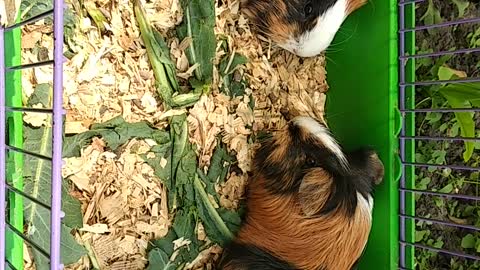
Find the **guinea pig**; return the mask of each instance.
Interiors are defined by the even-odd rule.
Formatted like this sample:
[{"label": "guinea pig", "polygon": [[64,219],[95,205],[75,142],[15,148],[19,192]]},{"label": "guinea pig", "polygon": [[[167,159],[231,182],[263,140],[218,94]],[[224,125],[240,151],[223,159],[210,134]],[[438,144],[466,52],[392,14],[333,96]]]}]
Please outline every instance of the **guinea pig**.
[{"label": "guinea pig", "polygon": [[257,29],[261,33],[268,37],[279,46],[301,57],[309,57],[316,56],[328,48],[341,25],[349,14],[366,4],[368,0],[241,0],[241,10]]},{"label": "guinea pig", "polygon": [[223,253],[217,264],[217,269],[235,270],[260,269],[264,270],[273,269],[344,270],[354,269],[365,248],[371,229],[374,187],[382,182],[384,174],[384,166],[374,150],[364,148],[349,152],[343,150],[326,126],[314,118],[302,116],[296,116],[283,128],[270,135],[261,145],[255,154],[251,178],[246,188],[246,212],[240,229],[233,240],[224,247]]}]

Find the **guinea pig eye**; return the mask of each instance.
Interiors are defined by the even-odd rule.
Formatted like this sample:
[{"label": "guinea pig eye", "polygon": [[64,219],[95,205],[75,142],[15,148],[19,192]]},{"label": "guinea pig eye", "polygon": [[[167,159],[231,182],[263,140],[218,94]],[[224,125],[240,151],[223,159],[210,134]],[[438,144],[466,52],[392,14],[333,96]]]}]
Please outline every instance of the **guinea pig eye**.
[{"label": "guinea pig eye", "polygon": [[311,3],[312,2],[309,2],[305,5],[304,10],[304,15],[307,17],[311,15],[313,11],[313,7]]},{"label": "guinea pig eye", "polygon": [[316,160],[310,157],[309,156],[306,160],[306,165],[309,167],[315,167],[316,165]]}]

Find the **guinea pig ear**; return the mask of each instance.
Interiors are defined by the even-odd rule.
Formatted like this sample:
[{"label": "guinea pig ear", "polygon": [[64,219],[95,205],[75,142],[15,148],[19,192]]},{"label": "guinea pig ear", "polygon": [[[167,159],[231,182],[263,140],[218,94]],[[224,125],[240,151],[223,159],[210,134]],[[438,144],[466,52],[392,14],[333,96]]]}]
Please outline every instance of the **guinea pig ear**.
[{"label": "guinea pig ear", "polygon": [[365,5],[366,5],[368,1],[366,0],[348,0],[347,3],[347,15],[349,15],[355,11],[359,9]]},{"label": "guinea pig ear", "polygon": [[314,170],[306,174],[301,183],[299,187],[298,197],[298,201],[303,212],[308,218],[317,214],[321,211],[325,204],[329,196],[332,191],[332,178],[325,170],[321,169],[314,169]]}]

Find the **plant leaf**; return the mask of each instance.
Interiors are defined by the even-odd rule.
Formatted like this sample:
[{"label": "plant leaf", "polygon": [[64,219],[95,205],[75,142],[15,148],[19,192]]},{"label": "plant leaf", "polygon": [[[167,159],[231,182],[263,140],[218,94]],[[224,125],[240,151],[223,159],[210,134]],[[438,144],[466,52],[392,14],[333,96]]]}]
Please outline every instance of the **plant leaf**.
[{"label": "plant leaf", "polygon": [[461,244],[462,248],[467,249],[474,248],[475,246],[475,238],[472,234],[468,234],[462,238]]},{"label": "plant leaf", "polygon": [[458,100],[462,100],[467,101],[476,107],[480,108],[480,82],[476,82],[472,83],[468,83],[450,84],[443,87],[439,90],[443,95],[447,95],[454,98]]},{"label": "plant leaf", "polygon": [[224,244],[233,239],[233,233],[229,229],[217,211],[211,203],[200,179],[196,175],[194,183],[197,198],[198,206],[198,212],[200,217],[204,223],[205,229],[210,239],[215,242],[220,244]]},{"label": "plant leaf", "polygon": [[142,39],[145,45],[150,63],[154,71],[157,84],[157,90],[159,94],[166,103],[167,105],[171,106],[171,99],[174,92],[178,91],[179,87],[176,76],[175,66],[170,58],[170,53],[168,48],[160,34],[153,29],[145,16],[145,12],[139,0],[134,0],[134,11],[140,30]]},{"label": "plant leaf", "polygon": [[438,76],[440,80],[449,80],[461,78],[466,78],[467,76],[466,72],[464,71],[456,70],[446,66],[440,66],[438,70]]},{"label": "plant leaf", "polygon": [[[65,219],[62,220],[61,243],[61,250],[62,262],[67,265],[75,262],[79,260],[81,256],[87,254],[86,250],[74,239],[70,232],[73,227],[78,228],[82,226],[82,219],[80,203],[68,194],[64,184],[62,187],[62,209],[65,213]],[[51,194],[51,162],[31,156],[25,156],[24,162],[24,178],[24,192],[44,203],[50,206]],[[24,210],[25,220],[28,225],[28,237],[43,249],[48,251],[50,247],[50,211],[42,206],[30,200],[24,199]],[[28,151],[46,156],[50,156],[51,150],[51,128],[44,128],[34,129],[24,126],[24,149]],[[48,262],[44,256],[39,252],[34,249],[35,262],[38,269],[48,269]]]},{"label": "plant leaf", "polygon": [[136,138],[145,139],[147,138],[155,140],[157,143],[161,144],[169,141],[168,132],[163,131],[151,128],[147,122],[127,123],[121,116],[117,116],[106,122],[101,124],[93,124],[90,130],[70,137],[65,138],[63,153],[64,157],[79,156],[80,154],[80,149],[89,143],[93,137],[103,137],[108,147],[112,149],[116,149],[121,145],[126,143],[129,139]]},{"label": "plant leaf", "polygon": [[[76,241],[70,233],[71,229],[63,224],[61,226],[61,245],[60,252],[62,262],[65,266],[76,262],[83,256],[87,254],[85,248],[76,242]],[[44,230],[45,226],[40,227],[34,227],[33,233],[28,237],[33,241],[41,246],[44,250],[49,251],[50,236],[50,230]],[[34,256],[35,261],[36,269],[41,270],[50,270],[49,260],[38,251],[36,249],[32,249]],[[42,222],[47,222],[47,227],[49,224],[49,220],[45,220],[44,217],[49,217],[49,211],[45,209],[40,210],[36,213],[39,213],[38,218],[34,224],[38,224]]]},{"label": "plant leaf", "polygon": [[[480,105],[480,83],[470,83],[466,84],[451,84],[444,86],[439,89],[439,93],[444,96],[452,108],[470,108],[472,103],[475,106]],[[473,118],[475,114],[468,112],[455,112],[455,117],[460,126],[461,136],[466,137],[475,137],[475,124]],[[465,149],[463,156],[465,162],[469,161],[473,153],[475,145],[473,141],[465,141]]]},{"label": "plant leaf", "polygon": [[[208,170],[207,176],[210,183],[214,184],[215,183],[220,183],[224,182],[226,176],[229,170],[230,165],[234,158],[228,154],[224,145],[219,142],[213,154],[210,162],[210,166]],[[208,186],[208,193],[212,194],[216,193],[215,190]]]},{"label": "plant leaf", "polygon": [[464,17],[466,9],[469,7],[469,2],[462,0],[452,0],[457,7],[459,13],[458,17],[460,18]]},{"label": "plant leaf", "polygon": [[426,230],[422,230],[418,231],[418,229],[415,233],[415,242],[419,242],[423,240],[423,238],[427,232]]},{"label": "plant leaf", "polygon": [[214,30],[215,24],[215,1],[211,0],[182,0],[181,4],[184,11],[184,16],[182,24],[177,29],[177,34],[180,40],[182,40],[188,37],[192,39],[192,43],[187,50],[187,58],[192,66],[197,63],[201,66],[195,70],[195,75],[197,79],[208,84],[212,83],[213,73],[213,64],[212,60],[214,59],[216,47],[216,42]]},{"label": "plant leaf", "polygon": [[453,186],[451,183],[447,185],[438,191],[438,192],[443,193],[449,194],[450,193],[453,191]]},{"label": "plant leaf", "polygon": [[153,249],[148,255],[149,261],[149,265],[146,270],[172,270],[176,269],[175,265],[169,260],[169,258],[165,252],[160,249],[156,248],[158,249]]},{"label": "plant leaf", "polygon": [[[440,12],[435,6],[432,0],[429,0],[428,8],[427,9],[423,16],[419,19],[424,22],[425,25],[431,25],[440,23],[443,21],[441,17]],[[430,28],[428,32],[432,32]]]},{"label": "plant leaf", "polygon": [[248,63],[248,59],[244,56],[238,53],[236,53],[232,55],[225,55],[220,62],[219,69],[222,75],[223,76],[232,74],[233,72],[237,67],[237,66],[242,65]]}]

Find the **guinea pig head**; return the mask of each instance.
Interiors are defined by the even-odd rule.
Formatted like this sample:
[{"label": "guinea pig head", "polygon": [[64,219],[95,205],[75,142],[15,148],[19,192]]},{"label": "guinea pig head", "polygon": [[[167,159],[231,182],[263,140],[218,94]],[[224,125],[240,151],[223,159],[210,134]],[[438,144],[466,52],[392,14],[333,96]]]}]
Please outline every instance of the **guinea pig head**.
[{"label": "guinea pig head", "polygon": [[[255,173],[265,179],[263,185],[270,192],[277,194],[292,194],[299,193],[298,197],[303,205],[309,200],[315,200],[317,204],[316,214],[327,213],[341,207],[350,214],[354,214],[357,203],[357,193],[367,199],[373,191],[374,185],[381,183],[384,175],[384,167],[377,154],[374,150],[367,148],[359,149],[345,153],[332,135],[326,125],[311,117],[301,116],[292,119],[286,128],[279,131],[262,144],[255,157]],[[303,210],[310,213],[315,209]],[[312,189],[317,191],[312,193]]]},{"label": "guinea pig head", "polygon": [[258,31],[264,34],[281,47],[301,57],[310,57],[318,55],[326,49],[331,43],[335,35],[343,22],[348,15],[365,4],[368,0],[241,0],[241,7],[243,12],[256,27]]}]

